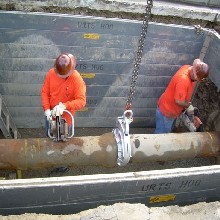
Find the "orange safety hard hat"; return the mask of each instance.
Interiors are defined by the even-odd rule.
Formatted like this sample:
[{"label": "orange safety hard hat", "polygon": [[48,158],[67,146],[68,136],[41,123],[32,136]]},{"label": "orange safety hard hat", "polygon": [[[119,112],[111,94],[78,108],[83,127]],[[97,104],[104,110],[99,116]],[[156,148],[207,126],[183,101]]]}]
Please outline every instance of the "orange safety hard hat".
[{"label": "orange safety hard hat", "polygon": [[208,64],[207,64],[203,62],[199,59],[195,59],[193,63],[193,73],[196,80],[200,82],[204,80],[204,79],[208,77],[209,73],[209,68]]},{"label": "orange safety hard hat", "polygon": [[73,67],[75,70],[76,62],[76,57],[72,54],[68,53],[64,53],[70,57],[73,63]]},{"label": "orange safety hard hat", "polygon": [[62,54],[58,56],[55,61],[54,67],[57,74],[61,76],[65,77],[71,74],[75,67],[75,65],[72,57],[67,54]]}]

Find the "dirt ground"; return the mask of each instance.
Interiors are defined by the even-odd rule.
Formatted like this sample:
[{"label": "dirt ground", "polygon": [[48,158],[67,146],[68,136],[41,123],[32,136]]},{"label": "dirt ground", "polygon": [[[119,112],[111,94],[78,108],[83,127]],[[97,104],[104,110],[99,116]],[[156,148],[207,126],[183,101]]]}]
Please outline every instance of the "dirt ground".
[{"label": "dirt ground", "polygon": [[94,209],[83,211],[77,214],[67,215],[51,215],[37,214],[33,213],[16,216],[0,216],[0,220],[172,220],[176,219],[181,220],[220,220],[220,204],[217,202],[213,202],[211,203],[198,203],[193,205],[181,207],[177,206],[158,207],[154,207],[150,208],[142,204],[117,203],[111,206],[100,206]]}]

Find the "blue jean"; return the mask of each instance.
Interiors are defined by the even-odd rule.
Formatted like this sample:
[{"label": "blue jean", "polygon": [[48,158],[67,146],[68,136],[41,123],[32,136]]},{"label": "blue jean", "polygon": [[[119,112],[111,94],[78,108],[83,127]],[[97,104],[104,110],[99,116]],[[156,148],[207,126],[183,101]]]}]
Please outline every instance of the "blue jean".
[{"label": "blue jean", "polygon": [[157,107],[156,112],[156,128],[154,133],[156,134],[165,133],[170,133],[172,129],[173,124],[175,120],[176,119],[170,118],[169,118],[163,115],[160,110],[159,107]]}]

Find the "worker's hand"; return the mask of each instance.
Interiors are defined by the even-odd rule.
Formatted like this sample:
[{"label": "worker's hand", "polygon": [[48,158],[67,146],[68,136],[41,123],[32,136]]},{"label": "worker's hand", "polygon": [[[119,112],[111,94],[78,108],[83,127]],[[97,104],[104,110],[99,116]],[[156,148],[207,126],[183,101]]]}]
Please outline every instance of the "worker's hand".
[{"label": "worker's hand", "polygon": [[194,118],[194,122],[193,122],[196,128],[198,128],[203,124],[199,117],[195,116]]},{"label": "worker's hand", "polygon": [[186,110],[189,115],[192,114],[194,114],[194,108],[192,104],[190,104],[188,108]]},{"label": "worker's hand", "polygon": [[48,109],[44,112],[46,114],[44,115],[48,118],[46,119],[49,120],[51,116],[51,111],[52,110]]},{"label": "worker's hand", "polygon": [[66,108],[66,107],[61,101],[58,106],[57,104],[53,109],[52,112],[52,116],[55,117],[63,114],[63,112]]}]

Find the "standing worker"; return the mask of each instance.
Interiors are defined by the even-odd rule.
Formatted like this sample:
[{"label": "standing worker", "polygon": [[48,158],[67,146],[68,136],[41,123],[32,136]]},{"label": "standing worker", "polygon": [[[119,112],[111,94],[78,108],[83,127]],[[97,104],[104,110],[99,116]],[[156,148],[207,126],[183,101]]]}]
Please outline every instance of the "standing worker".
[{"label": "standing worker", "polygon": [[167,133],[171,132],[172,126],[175,120],[181,113],[184,109],[190,111],[194,109],[190,101],[192,96],[195,84],[196,81],[201,82],[209,75],[209,66],[203,62],[199,59],[195,59],[192,66],[190,65],[185,65],[180,68],[175,74],[172,78],[164,93],[161,96],[158,101],[158,105],[156,111],[156,125],[155,134],[163,133]]},{"label": "standing worker", "polygon": [[49,125],[48,121],[51,116],[55,116],[56,111],[59,110],[60,115],[62,115],[66,120],[68,124],[69,128],[71,128],[72,124],[71,116],[65,112],[62,111],[67,110],[74,116],[76,110],[82,109],[86,104],[86,87],[85,83],[80,74],[75,68],[76,64],[76,60],[74,55],[65,53],[67,54],[62,54],[57,57],[54,64],[54,68],[50,69],[47,74],[44,81],[41,92],[42,104],[46,118],[46,128],[47,130]]}]

